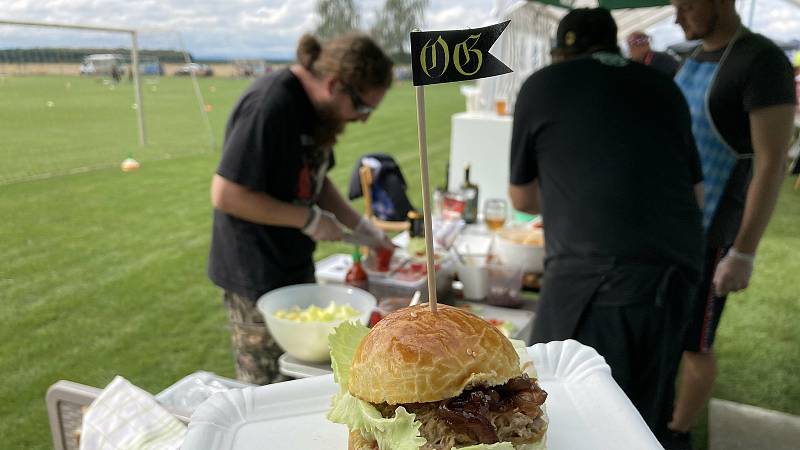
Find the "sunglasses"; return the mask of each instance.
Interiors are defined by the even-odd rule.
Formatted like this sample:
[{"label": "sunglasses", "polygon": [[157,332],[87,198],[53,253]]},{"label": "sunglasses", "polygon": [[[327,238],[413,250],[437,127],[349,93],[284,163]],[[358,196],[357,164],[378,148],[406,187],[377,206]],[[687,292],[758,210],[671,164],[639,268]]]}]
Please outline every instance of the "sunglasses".
[{"label": "sunglasses", "polygon": [[368,115],[372,113],[375,109],[375,107],[369,105],[365,102],[352,85],[342,82],[344,88],[350,98],[354,108],[358,114],[364,115]]}]

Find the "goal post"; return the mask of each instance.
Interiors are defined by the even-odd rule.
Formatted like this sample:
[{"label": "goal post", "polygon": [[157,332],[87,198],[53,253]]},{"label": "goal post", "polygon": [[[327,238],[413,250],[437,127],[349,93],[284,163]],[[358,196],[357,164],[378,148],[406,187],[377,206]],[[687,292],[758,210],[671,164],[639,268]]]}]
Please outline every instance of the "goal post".
[{"label": "goal post", "polygon": [[[186,49],[181,34],[176,30],[152,28],[136,29],[74,24],[32,22],[0,19],[0,117],[5,132],[0,144],[0,156],[6,163],[0,167],[0,185],[118,166],[129,155],[142,162],[191,156],[216,151],[215,131],[219,132],[219,126],[212,127],[210,117],[221,120],[231,92],[241,90],[227,60],[209,60],[209,64],[199,64]],[[195,73],[194,67],[208,67],[207,72]]]},{"label": "goal post", "polygon": [[47,28],[55,28],[79,30],[107,32],[114,33],[126,33],[130,35],[131,39],[131,58],[132,64],[131,71],[133,76],[135,95],[135,103],[137,107],[139,145],[143,146],[147,143],[144,120],[144,109],[142,101],[138,62],[137,33],[134,29],[129,29],[89,26],[85,25],[63,24],[29,21],[13,21],[0,19],[0,25],[10,25],[25,26]]}]

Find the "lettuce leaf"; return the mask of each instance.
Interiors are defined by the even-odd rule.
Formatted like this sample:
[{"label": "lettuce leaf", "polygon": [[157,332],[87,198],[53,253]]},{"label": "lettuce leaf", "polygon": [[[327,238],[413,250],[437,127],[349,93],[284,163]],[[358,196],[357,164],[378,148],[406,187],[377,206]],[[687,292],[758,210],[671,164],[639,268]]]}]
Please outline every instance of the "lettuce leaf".
[{"label": "lettuce leaf", "polygon": [[510,340],[513,346],[518,355],[519,359],[520,367],[523,373],[527,373],[529,377],[533,378],[537,378],[537,374],[532,359],[528,353],[525,342],[523,340],[511,339]]},{"label": "lettuce leaf", "polygon": [[347,391],[351,363],[356,349],[361,341],[369,332],[368,328],[356,322],[345,321],[335,328],[328,338],[331,360],[331,364],[334,376],[334,380],[339,384],[341,390]]},{"label": "lettuce leaf", "polygon": [[383,418],[379,411],[371,404],[351,395],[348,390],[350,366],[356,349],[361,341],[368,333],[369,329],[357,323],[345,322],[336,328],[328,338],[335,381],[340,385],[339,393],[332,399],[332,406],[326,417],[333,422],[347,425],[350,430],[358,430],[362,435],[376,440],[381,448],[389,448],[395,450],[417,450],[427,442],[419,434],[420,422],[415,420],[415,415],[407,412],[404,407],[398,407],[393,418]]}]

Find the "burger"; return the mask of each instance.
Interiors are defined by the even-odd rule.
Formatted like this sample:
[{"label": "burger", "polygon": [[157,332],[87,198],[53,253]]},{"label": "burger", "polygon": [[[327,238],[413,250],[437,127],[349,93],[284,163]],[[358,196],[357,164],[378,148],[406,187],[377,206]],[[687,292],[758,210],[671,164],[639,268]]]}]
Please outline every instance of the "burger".
[{"label": "burger", "polygon": [[459,308],[441,305],[433,313],[427,305],[417,305],[396,311],[385,317],[371,329],[351,323],[341,324],[329,338],[335,380],[340,387],[328,415],[329,420],[349,426],[349,450],[535,450],[544,449],[547,420],[543,407],[547,395],[538,385],[523,343],[515,345],[491,324],[473,314]]}]

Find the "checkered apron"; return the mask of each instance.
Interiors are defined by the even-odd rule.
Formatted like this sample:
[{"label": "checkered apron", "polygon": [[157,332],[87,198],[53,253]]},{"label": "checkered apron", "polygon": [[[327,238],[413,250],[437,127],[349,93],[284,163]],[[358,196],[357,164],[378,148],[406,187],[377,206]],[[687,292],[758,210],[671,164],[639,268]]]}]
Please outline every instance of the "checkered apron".
[{"label": "checkered apron", "polygon": [[689,57],[674,79],[683,92],[690,109],[692,121],[692,130],[698,150],[702,167],[704,194],[703,225],[706,232],[711,223],[730,176],[738,160],[753,156],[740,154],[727,144],[714,125],[709,108],[709,95],[717,74],[740,32],[728,45],[719,62],[701,62]]}]

